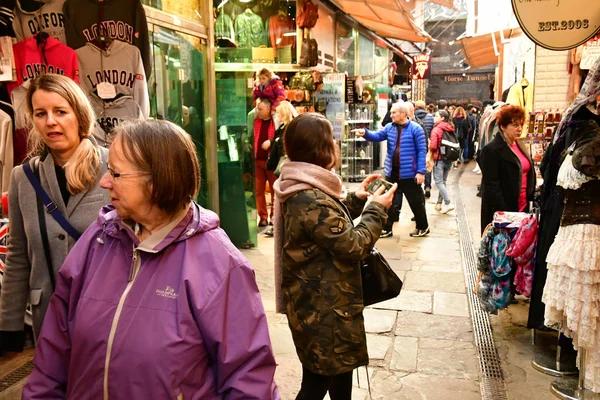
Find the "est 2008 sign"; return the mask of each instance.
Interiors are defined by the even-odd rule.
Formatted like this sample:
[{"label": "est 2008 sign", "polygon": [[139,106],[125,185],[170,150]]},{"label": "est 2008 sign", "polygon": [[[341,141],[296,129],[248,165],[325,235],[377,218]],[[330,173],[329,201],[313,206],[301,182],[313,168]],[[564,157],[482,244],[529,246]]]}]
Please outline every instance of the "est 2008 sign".
[{"label": "est 2008 sign", "polygon": [[521,27],[527,36],[538,45],[551,50],[565,50],[573,48],[586,42],[600,31],[600,0],[512,0],[513,10]]}]

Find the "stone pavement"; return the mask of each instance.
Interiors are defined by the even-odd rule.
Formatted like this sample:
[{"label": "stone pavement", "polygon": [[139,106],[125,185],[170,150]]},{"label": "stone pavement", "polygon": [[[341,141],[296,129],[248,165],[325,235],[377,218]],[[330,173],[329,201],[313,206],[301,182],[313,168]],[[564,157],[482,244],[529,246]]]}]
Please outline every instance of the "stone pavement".
[{"label": "stone pavement", "polygon": [[[478,364],[468,307],[459,244],[459,237],[455,212],[443,215],[433,209],[433,202],[428,202],[427,207],[432,234],[424,238],[411,238],[408,233],[414,229],[410,208],[405,203],[400,222],[394,228],[394,237],[379,240],[376,245],[405,284],[398,298],[367,308],[364,313],[370,359],[369,374],[372,399],[420,400],[425,399],[463,400],[480,399]],[[260,235],[258,248],[243,251],[254,267],[268,317],[271,336],[278,365],[276,379],[284,399],[294,399],[299,389],[301,380],[301,366],[297,357],[285,316],[274,313],[273,260],[273,239]],[[355,374],[353,399],[368,399],[366,368],[360,368],[359,373],[360,387]]]}]

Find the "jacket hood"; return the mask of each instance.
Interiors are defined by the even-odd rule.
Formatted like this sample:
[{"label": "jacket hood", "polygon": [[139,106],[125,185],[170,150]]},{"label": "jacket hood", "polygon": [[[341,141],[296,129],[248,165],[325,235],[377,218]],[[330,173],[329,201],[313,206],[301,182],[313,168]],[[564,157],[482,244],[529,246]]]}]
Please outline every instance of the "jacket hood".
[{"label": "jacket hood", "polygon": [[415,110],[415,116],[419,118],[420,119],[422,119],[428,115],[428,113],[424,110],[420,109],[416,109],[418,110]]},{"label": "jacket hood", "polygon": [[17,4],[18,10],[22,12],[23,13],[31,14],[36,12],[46,5],[45,2],[38,1],[34,0],[17,0]]},{"label": "jacket hood", "polygon": [[116,40],[112,40],[110,44],[106,49],[102,49],[92,42],[89,42],[85,45],[91,46],[98,51],[99,51],[105,56],[109,56],[113,55],[113,56],[121,51],[128,46],[128,44],[119,40],[114,39]]},{"label": "jacket hood", "polygon": [[[181,220],[175,224],[165,236],[158,243],[148,243],[147,246],[139,246],[140,249],[148,252],[157,253],[173,243],[185,240],[195,235],[219,228],[220,221],[216,213],[203,208],[193,201],[187,211]],[[99,225],[102,226],[103,234],[122,240],[129,238],[137,246],[141,243],[131,228],[134,222],[132,220],[124,221],[118,215],[113,205],[107,205],[100,210],[98,218]]]},{"label": "jacket hood", "polygon": [[[49,36],[46,40],[44,46],[44,51],[47,51],[52,50],[57,47],[63,45],[60,41],[55,38],[51,36]],[[35,37],[31,37],[30,39],[25,40],[29,40],[25,46],[32,49],[31,51],[38,53],[38,49],[37,42]]]},{"label": "jacket hood", "polygon": [[442,128],[441,129],[446,131],[453,132],[455,131],[454,127],[449,123],[445,121],[441,121],[437,123],[436,122],[435,127],[436,127]]}]

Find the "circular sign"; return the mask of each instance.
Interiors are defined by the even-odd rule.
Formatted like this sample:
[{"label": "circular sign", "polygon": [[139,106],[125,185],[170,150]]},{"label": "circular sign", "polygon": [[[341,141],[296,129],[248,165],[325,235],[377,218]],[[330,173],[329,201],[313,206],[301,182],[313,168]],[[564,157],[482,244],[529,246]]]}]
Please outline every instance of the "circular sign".
[{"label": "circular sign", "polygon": [[551,50],[566,50],[579,46],[587,41],[600,31],[600,1],[596,0],[512,0],[513,10],[522,29],[528,37],[538,45]]}]

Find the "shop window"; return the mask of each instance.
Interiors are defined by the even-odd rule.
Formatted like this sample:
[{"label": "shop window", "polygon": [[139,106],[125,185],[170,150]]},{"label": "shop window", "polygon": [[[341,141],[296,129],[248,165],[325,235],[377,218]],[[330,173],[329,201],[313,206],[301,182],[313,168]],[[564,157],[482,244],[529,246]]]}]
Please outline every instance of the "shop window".
[{"label": "shop window", "polygon": [[378,74],[374,80],[377,83],[383,84],[387,84],[389,79],[388,71],[388,67],[390,62],[389,57],[389,51],[386,49],[375,45],[374,54],[374,73]]},{"label": "shop window", "polygon": [[338,72],[346,73],[350,76],[356,75],[355,62],[356,55],[355,42],[355,31],[348,25],[342,22],[338,21],[336,23],[336,43],[337,47],[336,68]]},{"label": "shop window", "polygon": [[296,55],[297,32],[296,23],[296,0],[247,1],[239,0],[213,0],[213,6],[215,41],[217,47],[216,62],[247,63],[253,62],[262,63],[296,63]]},{"label": "shop window", "polygon": [[373,61],[374,49],[374,45],[372,41],[366,37],[359,33],[358,48],[358,60],[359,62],[358,75],[365,76],[371,76],[374,72],[374,65]]},{"label": "shop window", "polygon": [[153,72],[148,82],[151,104],[151,117],[158,119],[164,119],[175,123],[180,126],[191,135],[197,148],[201,169],[201,189],[197,199],[198,203],[204,207],[210,207],[206,173],[206,142],[207,138],[205,125],[207,97],[206,68],[207,53],[206,46],[201,43],[200,38],[188,35],[161,27],[155,27],[151,31],[151,40],[153,52]]}]

